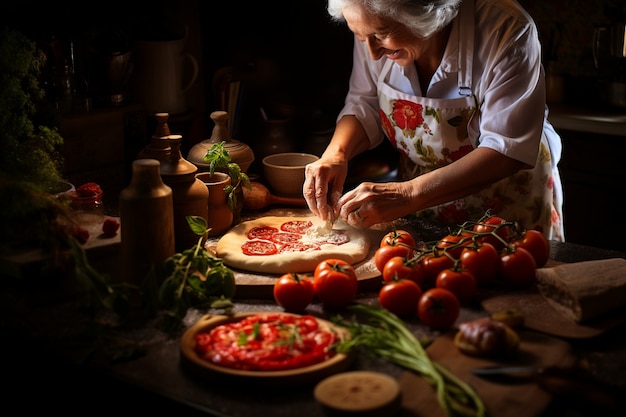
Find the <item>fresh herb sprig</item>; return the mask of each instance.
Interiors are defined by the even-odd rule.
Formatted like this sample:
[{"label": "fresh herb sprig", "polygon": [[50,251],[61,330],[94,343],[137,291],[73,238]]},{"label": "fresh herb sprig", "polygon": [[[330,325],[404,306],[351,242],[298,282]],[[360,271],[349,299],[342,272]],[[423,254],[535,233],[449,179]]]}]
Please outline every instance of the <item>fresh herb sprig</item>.
[{"label": "fresh herb sprig", "polygon": [[186,216],[187,221],[190,227],[200,238],[195,246],[173,255],[164,262],[165,278],[158,289],[158,299],[162,307],[171,311],[176,318],[182,319],[190,307],[203,307],[227,309],[233,307],[232,298],[235,293],[236,285],[233,271],[226,266],[221,258],[215,256],[204,248],[204,244],[210,230],[207,226],[206,220],[199,216]]},{"label": "fresh herb sprig", "polygon": [[227,201],[230,209],[233,213],[238,204],[237,197],[237,192],[244,187],[251,188],[250,180],[247,174],[241,170],[240,166],[233,161],[228,151],[225,147],[226,142],[223,141],[218,143],[214,143],[207,151],[203,157],[203,161],[209,163],[209,171],[212,176],[216,170],[222,170],[227,172],[231,179],[231,184],[226,186],[224,190],[227,196]]},{"label": "fresh herb sprig", "polygon": [[351,337],[339,345],[337,350],[344,353],[359,347],[365,350],[369,354],[389,361],[419,374],[435,389],[439,403],[448,416],[483,417],[487,414],[482,400],[472,388],[441,365],[431,360],[426,352],[422,343],[409,331],[404,322],[392,313],[381,308],[374,307],[361,304],[354,304],[347,307],[351,311],[369,318],[368,322],[348,321],[337,318],[333,319],[336,323],[345,327],[350,331]]}]

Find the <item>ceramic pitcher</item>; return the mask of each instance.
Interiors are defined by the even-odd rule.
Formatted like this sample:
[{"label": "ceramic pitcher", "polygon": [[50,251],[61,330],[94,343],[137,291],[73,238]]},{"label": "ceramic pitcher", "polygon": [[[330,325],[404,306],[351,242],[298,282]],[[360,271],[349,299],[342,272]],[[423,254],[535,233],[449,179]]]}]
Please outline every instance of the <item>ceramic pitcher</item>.
[{"label": "ceramic pitcher", "polygon": [[198,77],[199,67],[196,58],[185,50],[187,37],[178,39],[162,41],[150,40],[139,40],[135,42],[134,54],[135,66],[133,72],[133,96],[135,100],[144,105],[148,113],[166,112],[172,115],[184,113],[188,110],[185,95],[193,85]]}]

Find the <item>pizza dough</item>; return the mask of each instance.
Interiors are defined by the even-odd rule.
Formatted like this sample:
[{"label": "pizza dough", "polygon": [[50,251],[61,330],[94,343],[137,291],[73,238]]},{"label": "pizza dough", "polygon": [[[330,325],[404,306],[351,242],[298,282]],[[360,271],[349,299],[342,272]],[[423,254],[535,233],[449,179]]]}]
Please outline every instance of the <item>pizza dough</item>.
[{"label": "pizza dough", "polygon": [[[340,221],[336,222],[331,233],[316,216],[296,217],[269,216],[240,223],[219,239],[215,253],[230,267],[254,272],[275,274],[312,272],[321,261],[332,258],[341,259],[353,265],[365,259],[369,253],[370,241],[365,231],[354,228]],[[277,236],[271,238],[264,232],[273,229]]]}]

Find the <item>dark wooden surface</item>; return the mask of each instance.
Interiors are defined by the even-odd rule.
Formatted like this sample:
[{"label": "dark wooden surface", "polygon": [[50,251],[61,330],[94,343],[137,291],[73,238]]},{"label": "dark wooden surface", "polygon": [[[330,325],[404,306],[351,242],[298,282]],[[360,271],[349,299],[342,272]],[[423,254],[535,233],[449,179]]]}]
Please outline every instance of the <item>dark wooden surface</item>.
[{"label": "dark wooden surface", "polygon": [[[322,417],[325,413],[314,400],[311,386],[272,387],[268,389],[261,386],[201,378],[181,367],[179,356],[179,339],[184,329],[169,331],[160,320],[139,321],[134,324],[98,333],[77,311],[72,303],[72,295],[50,283],[47,287],[40,282],[35,290],[29,282],[3,279],[0,302],[1,314],[3,377],[7,391],[7,410],[16,407],[23,412],[61,411],[67,416],[91,414],[106,415],[116,412],[171,413],[188,416],[205,415],[236,417],[281,416]],[[577,356],[598,384],[607,384],[611,389],[626,390],[626,326],[622,325],[597,338],[580,340],[568,340]],[[624,257],[624,253],[565,243],[551,242],[551,259],[560,262],[574,262],[592,259]],[[445,228],[413,219],[397,221],[396,226],[405,226],[425,241],[435,240],[445,234]],[[352,368],[380,371],[400,379],[405,370],[388,363],[359,354]],[[590,415],[570,400],[557,399],[546,410],[545,415],[564,417]],[[272,300],[236,299],[236,312],[281,310]],[[486,314],[478,305],[463,309],[459,322]],[[406,323],[415,334],[430,337],[438,336],[410,318]],[[357,302],[373,305],[377,304],[377,294],[371,292],[358,294]],[[191,326],[205,311],[191,309],[185,319],[185,326]],[[314,302],[306,311],[321,317],[329,317],[330,313]]]}]

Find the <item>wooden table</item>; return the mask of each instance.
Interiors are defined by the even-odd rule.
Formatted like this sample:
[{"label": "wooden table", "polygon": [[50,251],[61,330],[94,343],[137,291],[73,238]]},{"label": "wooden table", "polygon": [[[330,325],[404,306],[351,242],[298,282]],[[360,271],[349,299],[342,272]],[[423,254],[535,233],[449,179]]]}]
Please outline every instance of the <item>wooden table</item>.
[{"label": "wooden table", "polygon": [[[116,412],[166,413],[171,411],[184,416],[206,415],[235,417],[278,416],[321,417],[325,414],[314,399],[311,386],[290,386],[265,388],[244,383],[234,385],[202,378],[181,368],[179,354],[179,341],[182,330],[171,332],[165,330],[160,321],[140,321],[126,328],[114,329],[113,334],[94,334],[91,327],[73,308],[70,295],[54,288],[31,290],[22,283],[17,285],[4,279],[0,302],[4,313],[1,320],[4,337],[2,353],[4,384],[9,386],[6,407],[24,412],[61,411],[67,416],[91,414],[106,415]],[[589,339],[565,340],[598,381],[626,391],[626,326],[622,324],[605,334]],[[558,262],[574,262],[586,260],[624,257],[623,253],[551,241],[551,260]],[[384,372],[409,385],[406,372],[398,366],[358,354],[351,368]],[[398,222],[426,241],[435,240],[447,232],[436,224],[410,219],[402,219]],[[266,311],[281,311],[271,299],[236,299],[235,312]],[[554,400],[541,415],[571,416],[570,401]],[[463,308],[459,322],[486,315],[480,305]],[[432,333],[414,320],[407,320],[407,325],[415,334],[433,337],[442,336]],[[363,292],[358,295],[357,302],[377,305],[377,292]],[[191,309],[185,320],[185,326],[191,326],[205,312]],[[314,303],[308,309],[309,313],[322,317],[330,317],[321,305]],[[403,411],[400,416],[418,415]]]}]

